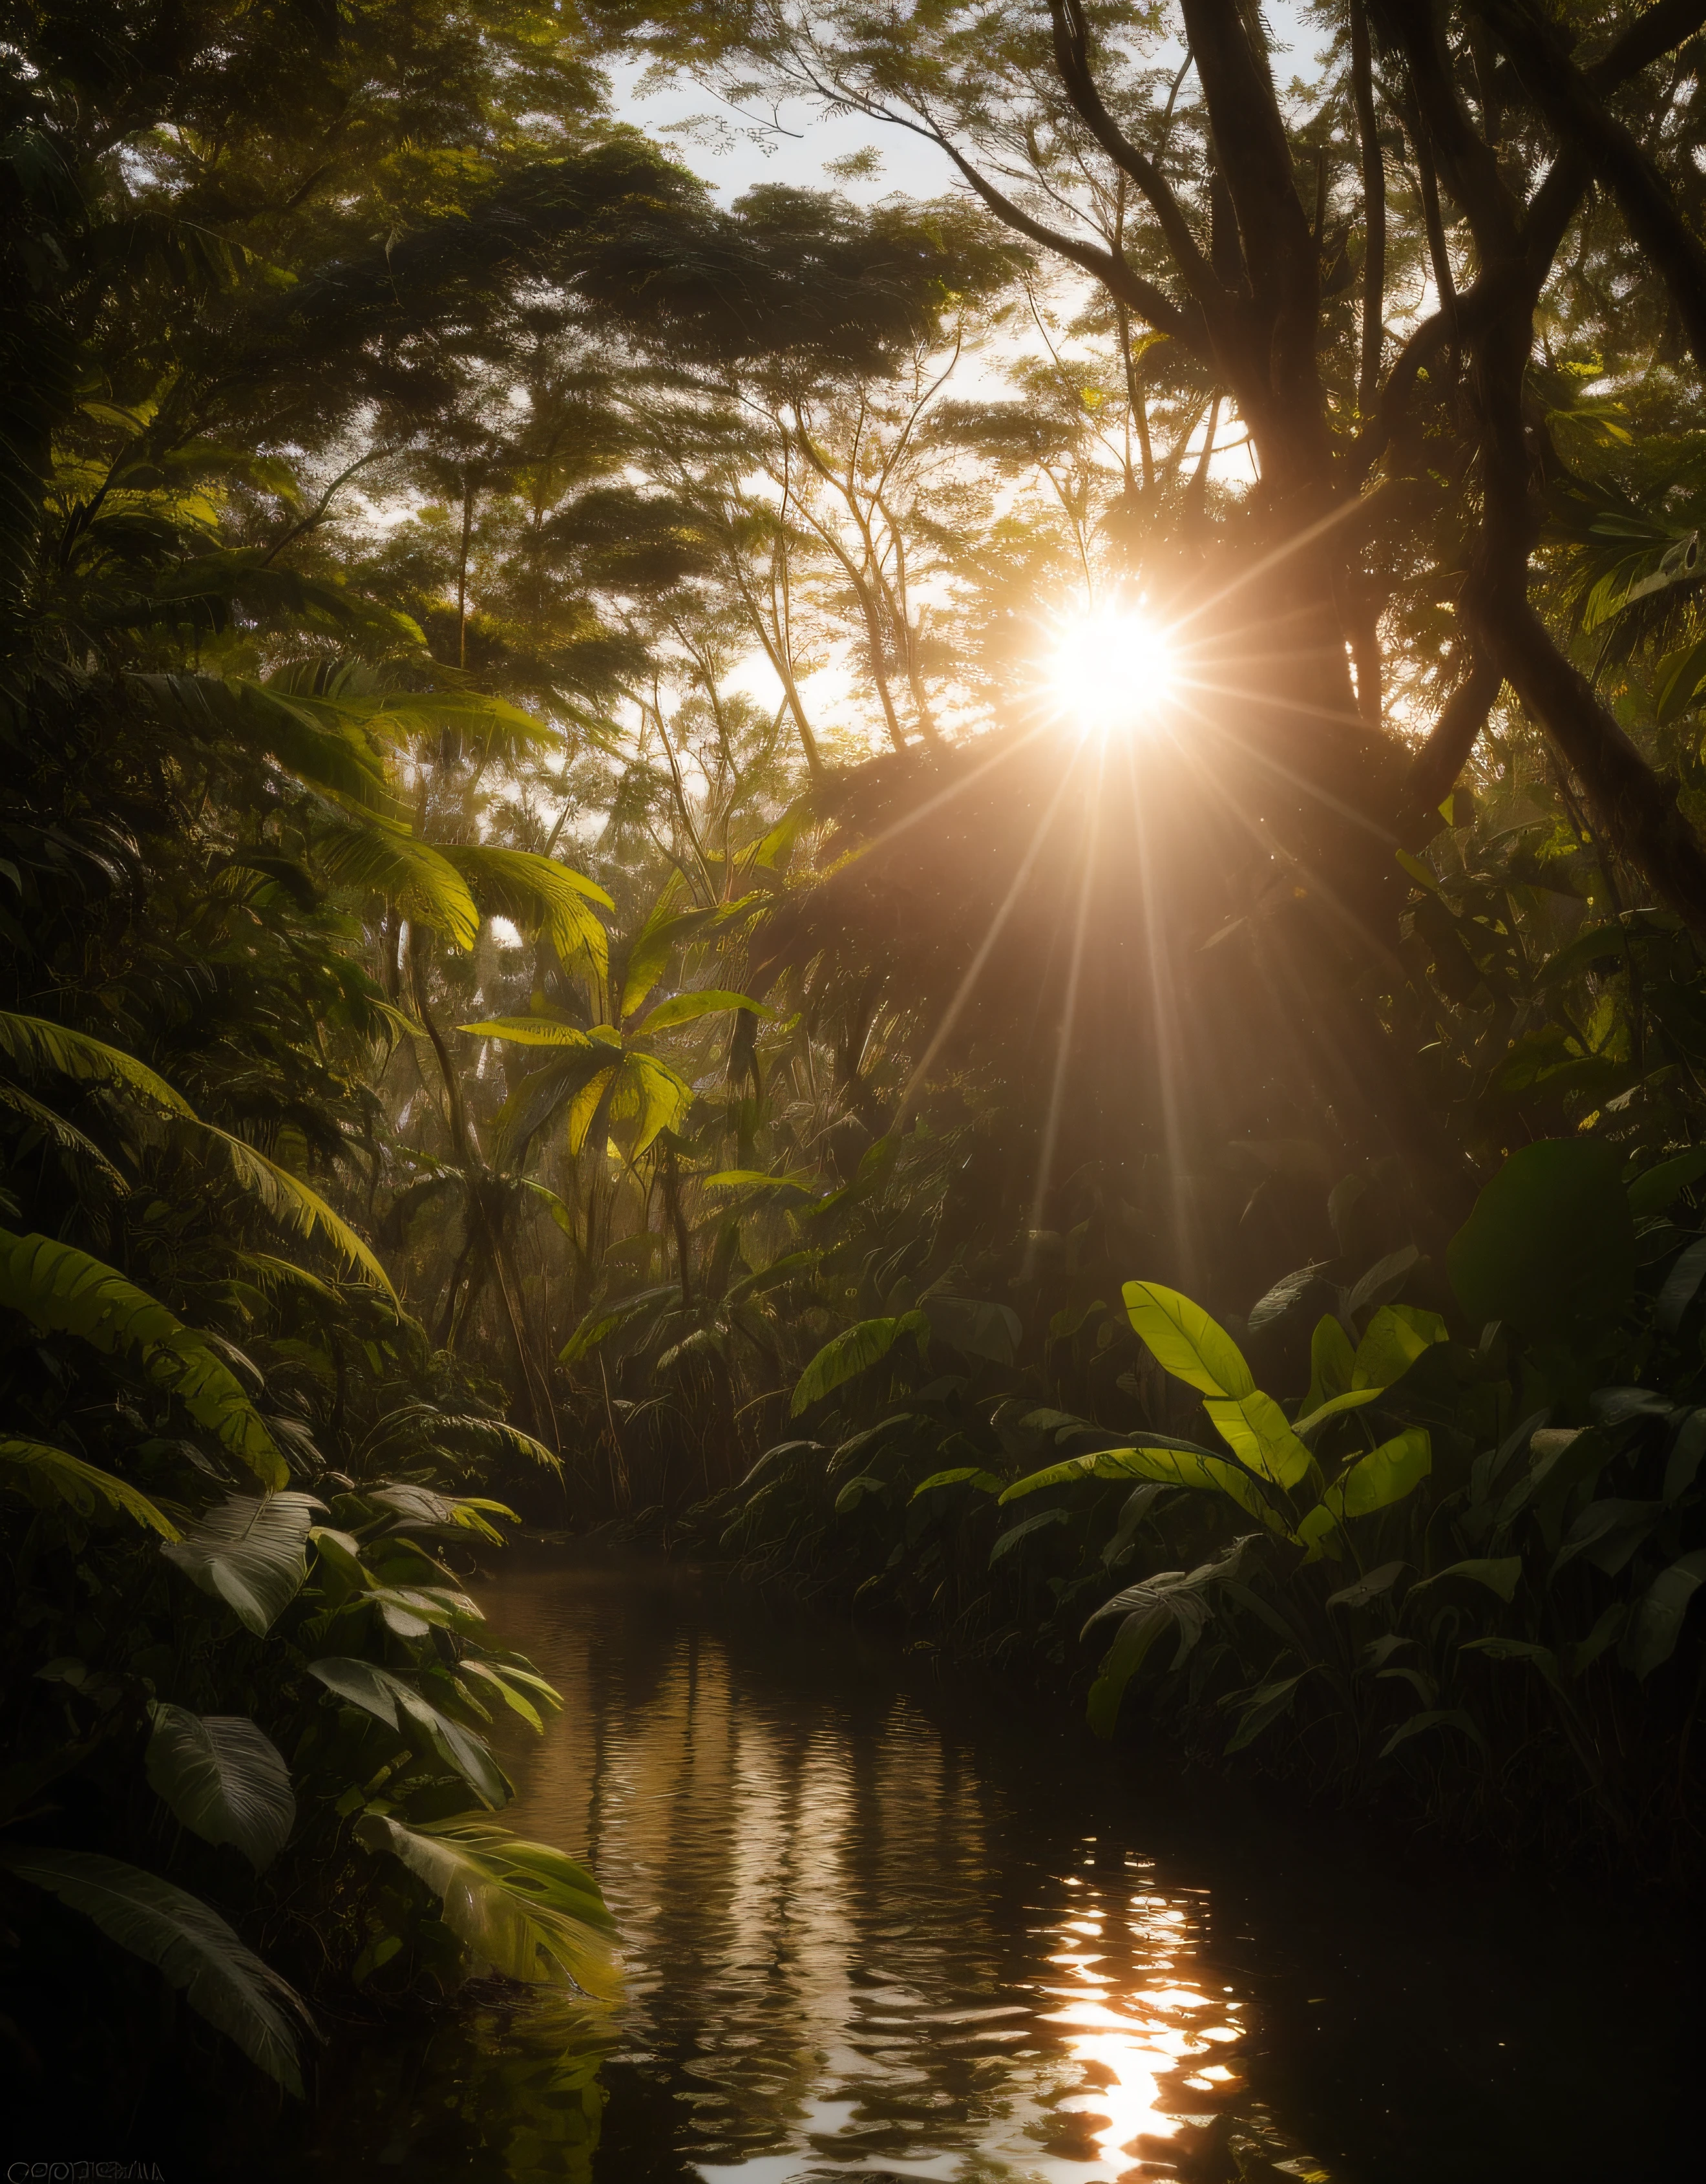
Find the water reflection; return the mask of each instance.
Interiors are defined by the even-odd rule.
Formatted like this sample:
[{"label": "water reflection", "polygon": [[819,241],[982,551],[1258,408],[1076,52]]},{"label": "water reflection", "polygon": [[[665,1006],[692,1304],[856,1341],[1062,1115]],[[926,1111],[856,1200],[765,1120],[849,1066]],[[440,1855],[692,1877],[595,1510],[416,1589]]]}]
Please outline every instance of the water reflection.
[{"label": "water reflection", "polygon": [[1057,1830],[1045,1844],[1014,1820],[1009,1790],[903,1694],[756,1671],[723,1634],[671,1598],[583,1574],[508,1575],[494,1617],[570,1697],[568,1714],[531,1760],[518,1755],[518,1829],[591,1859],[622,1926],[630,1981],[597,2176],[603,2184],[647,2176],[770,2184],[856,2176],[957,2180],[959,2184],[1083,2184],[1221,2175],[1253,2155],[1295,2177],[1325,2177],[1249,2097],[1243,2073],[1250,2005],[1217,1942],[1211,1897],[1111,1836]]}]

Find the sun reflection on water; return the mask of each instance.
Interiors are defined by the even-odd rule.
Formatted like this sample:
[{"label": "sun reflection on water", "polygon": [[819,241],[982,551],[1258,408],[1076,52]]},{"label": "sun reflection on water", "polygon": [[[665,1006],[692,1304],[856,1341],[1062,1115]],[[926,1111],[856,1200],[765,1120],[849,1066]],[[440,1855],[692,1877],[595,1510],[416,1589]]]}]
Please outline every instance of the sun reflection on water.
[{"label": "sun reflection on water", "polygon": [[[631,1972],[625,2050],[663,2103],[682,2172],[709,2184],[821,2184],[841,2176],[932,2177],[955,2184],[1122,2184],[1223,2172],[1229,2132],[1281,2160],[1297,2153],[1252,2101],[1240,2062],[1248,2011],[1216,1958],[1211,1900],[1112,1839],[1073,1836],[1018,1809],[1013,1782],[990,1779],[903,1696],[864,1720],[809,1702],[768,1710],[701,1633],[637,1678],[621,1708],[563,1724],[525,1783],[516,1825],[593,1858],[622,1929]],[[594,1618],[531,1630],[510,1596],[505,1630],[570,1690],[609,1688],[610,1642]]]}]

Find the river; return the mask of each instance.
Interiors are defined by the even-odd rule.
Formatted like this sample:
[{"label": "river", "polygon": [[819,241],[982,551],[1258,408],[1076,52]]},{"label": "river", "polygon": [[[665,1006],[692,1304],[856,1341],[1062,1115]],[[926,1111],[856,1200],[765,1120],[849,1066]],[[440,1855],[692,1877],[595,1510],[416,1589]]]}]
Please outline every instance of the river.
[{"label": "river", "polygon": [[1645,2184],[1690,2172],[1700,2009],[1692,1945],[1659,1916],[1460,1866],[1424,1842],[1320,1818],[1093,1741],[1075,1721],[835,1625],[761,1617],[686,1569],[550,1563],[507,1570],[484,1596],[498,1636],[531,1655],[569,1702],[540,1746],[508,1755],[520,1795],[506,1820],[591,1863],[620,1925],[628,1996],[613,2020],[524,2019],[482,2005],[405,2058],[384,2049],[350,2064],[295,2173],[322,2177],[553,2179],[572,2184],[826,2184],[841,2178],[953,2180],[953,2184],[1115,2184],[1115,2180],[1334,2179],[1334,2184]]}]

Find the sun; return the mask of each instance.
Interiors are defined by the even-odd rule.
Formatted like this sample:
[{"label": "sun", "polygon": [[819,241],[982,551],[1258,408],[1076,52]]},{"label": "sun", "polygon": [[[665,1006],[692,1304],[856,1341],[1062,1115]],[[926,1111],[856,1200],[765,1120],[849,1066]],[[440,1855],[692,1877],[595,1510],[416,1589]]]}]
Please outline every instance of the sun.
[{"label": "sun", "polygon": [[1061,717],[1084,736],[1147,733],[1160,724],[1178,682],[1177,661],[1166,631],[1141,609],[1111,605],[1079,615],[1060,624],[1045,672],[1046,696]]}]

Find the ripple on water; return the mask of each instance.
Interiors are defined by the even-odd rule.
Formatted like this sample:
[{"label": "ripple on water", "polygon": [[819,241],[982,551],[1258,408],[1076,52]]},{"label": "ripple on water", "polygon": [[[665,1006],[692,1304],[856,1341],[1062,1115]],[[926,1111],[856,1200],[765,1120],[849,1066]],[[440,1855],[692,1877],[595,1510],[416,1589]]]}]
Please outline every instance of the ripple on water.
[{"label": "ripple on water", "polygon": [[[1245,2086],[1249,2003],[1225,1953],[1209,1892],[1164,1872],[1134,1844],[1057,1831],[1043,1858],[970,1751],[894,1690],[862,1695],[754,1677],[713,1624],[691,1614],[636,1617],[614,1587],[570,1574],[536,1572],[508,1579],[492,1610],[507,1641],[530,1653],[569,1701],[543,1747],[514,1763],[521,1792],[513,1824],[592,1862],[622,1930],[630,1984],[609,2079],[616,2099],[663,2100],[675,2164],[655,2173],[751,2184],[811,2184],[833,2178],[942,2178],[959,2184],[1096,2184],[1200,2173],[1199,2159],[1242,2137],[1298,2178],[1327,2174],[1278,2135]],[[608,2153],[594,2173],[625,2184]]]}]

